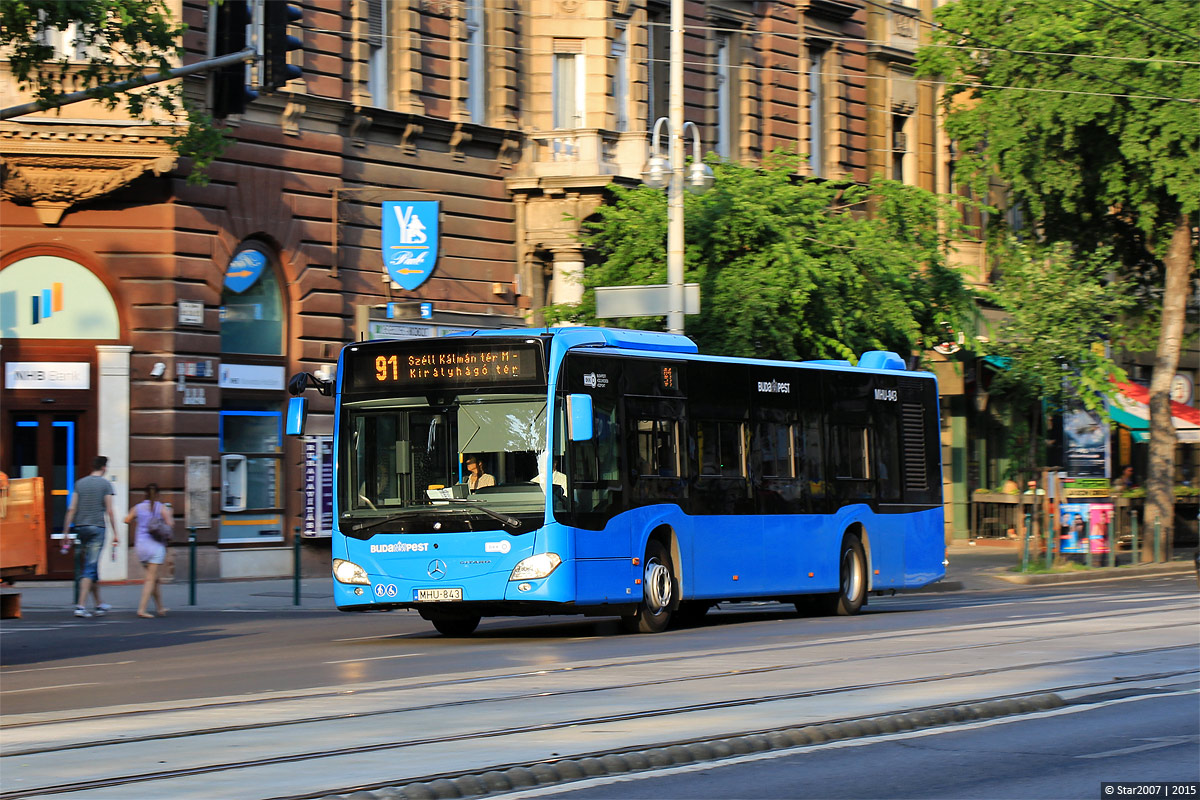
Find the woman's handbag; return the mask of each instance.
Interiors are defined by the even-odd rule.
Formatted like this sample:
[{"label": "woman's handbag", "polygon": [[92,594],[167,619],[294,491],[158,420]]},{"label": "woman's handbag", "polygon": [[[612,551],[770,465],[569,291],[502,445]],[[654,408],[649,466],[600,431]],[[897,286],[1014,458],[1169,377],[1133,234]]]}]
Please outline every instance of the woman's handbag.
[{"label": "woman's handbag", "polygon": [[153,506],[152,516],[147,525],[147,530],[151,537],[161,544],[165,545],[169,543],[173,530],[172,526],[164,520],[161,511],[161,505],[156,502]]}]

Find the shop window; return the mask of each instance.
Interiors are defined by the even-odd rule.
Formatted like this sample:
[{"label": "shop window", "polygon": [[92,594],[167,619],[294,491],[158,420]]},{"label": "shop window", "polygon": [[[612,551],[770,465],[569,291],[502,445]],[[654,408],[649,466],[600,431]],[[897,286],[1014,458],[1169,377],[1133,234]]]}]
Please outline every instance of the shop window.
[{"label": "shop window", "polygon": [[279,514],[282,447],[282,413],[278,411],[254,410],[224,410],[220,412],[221,487],[220,505],[223,513],[221,541],[277,539],[282,537],[282,519]]},{"label": "shop window", "polygon": [[263,250],[251,245],[241,248],[231,260],[226,272],[220,314],[221,348],[224,353],[271,355],[283,355],[283,305],[279,283],[272,268],[270,256]]}]

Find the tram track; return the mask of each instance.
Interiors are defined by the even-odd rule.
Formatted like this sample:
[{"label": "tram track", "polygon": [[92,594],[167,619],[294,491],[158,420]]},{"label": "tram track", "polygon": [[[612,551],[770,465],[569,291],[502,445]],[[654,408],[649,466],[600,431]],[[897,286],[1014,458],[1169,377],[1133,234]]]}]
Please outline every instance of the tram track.
[{"label": "tram track", "polygon": [[[9,800],[106,788],[272,765],[294,763],[399,749],[533,733],[549,733],[570,728],[748,706],[829,695],[1009,673],[1017,670],[1058,667],[1085,662],[1193,648],[1195,645],[1179,645],[1033,663],[1010,667],[980,670],[786,693],[777,693],[745,698],[683,705],[636,712],[567,719],[551,723],[491,729],[464,734],[430,737],[339,748],[331,748],[253,759],[229,761],[199,766],[147,772],[50,785],[22,790],[0,792],[0,800]],[[1122,677],[1119,684],[1200,675],[1200,670],[1179,670],[1170,672]],[[1093,688],[1113,688],[1113,682],[1062,685],[1043,690],[1051,694]],[[1014,698],[1019,693],[972,698],[972,703],[984,703]],[[8,754],[21,755],[58,753],[74,747]],[[730,737],[765,733],[763,729],[731,732]],[[410,782],[431,781],[445,775],[439,774],[415,777]],[[938,706],[920,706],[906,709],[904,713],[918,713]],[[687,738],[654,745],[661,747],[693,742]],[[589,757],[595,753],[578,753],[563,757],[575,759]],[[152,741],[165,737],[145,737],[142,741]],[[126,745],[137,740],[126,739],[118,743]],[[828,720],[824,724],[849,720]],[[323,789],[321,795],[331,794]]]},{"label": "tram track", "polygon": [[[5,778],[0,800],[40,797],[137,798],[239,796],[316,797],[399,785],[649,748],[714,741],[714,736],[761,736],[791,725],[815,726],[950,707],[953,703],[998,703],[1014,709],[1030,694],[1112,689],[1150,681],[1196,681],[1193,599],[1155,595],[1141,608],[1090,609],[1084,613],[1047,614],[897,630],[858,630],[800,640],[687,650],[696,640],[666,637],[641,641],[664,644],[650,653],[536,669],[509,670],[431,679],[414,676],[364,686],[173,704],[20,721],[0,727],[11,747],[0,753]],[[360,706],[336,710],[343,697]],[[157,752],[159,764],[138,756]]]},{"label": "tram track", "polygon": [[[578,689],[531,692],[415,706],[411,705],[273,721],[211,727],[184,731],[72,743],[61,746],[0,751],[0,758],[46,754],[113,745],[203,736],[354,719],[499,703],[621,691],[694,682],[766,675],[772,673],[834,665],[852,660],[863,661],[937,655],[992,647],[1022,645],[1073,637],[1096,636],[1095,632],[1009,640],[1004,642],[945,648],[928,648],[849,658],[834,658],[798,663],[713,672],[669,678],[593,686]],[[853,691],[859,691],[924,681],[977,677],[1020,668],[1019,667],[958,673],[928,679],[878,682],[871,684],[766,696],[738,703],[700,704],[683,710],[744,705]],[[1104,632],[1105,635],[1184,627],[1191,627],[1191,623],[1173,623]],[[1184,649],[1191,645],[1110,654],[1115,656]],[[1029,667],[1071,664],[1093,658],[1084,658],[1034,664]],[[510,678],[544,675],[544,671],[503,676]],[[578,668],[562,668],[553,672],[578,671]],[[57,722],[86,720],[94,721],[96,716]],[[681,713],[681,710],[664,710],[656,713]],[[149,713],[167,713],[167,709],[157,709]],[[174,711],[192,710],[192,707],[180,707]],[[605,720],[612,721],[625,718],[617,716]],[[454,681],[423,685],[445,685]],[[389,687],[377,691],[396,691]],[[571,724],[588,724],[586,720]]]},{"label": "tram track", "polygon": [[[0,721],[0,732],[11,731],[68,723],[156,716],[183,712],[238,708],[321,699],[395,692],[395,684],[358,689],[340,689],[224,699],[216,702],[195,703],[89,714],[12,722]],[[650,658],[640,656],[594,664],[586,664],[535,670],[422,681],[404,685],[409,691],[601,670],[610,670],[627,666],[672,663],[710,658],[724,651],[707,650],[693,653],[673,654]],[[923,636],[949,636],[965,631],[1001,630],[1036,625],[1050,625],[1073,621],[1130,617],[1143,613],[1135,609],[1099,615],[1094,611],[1072,615],[1004,620],[971,625],[958,625],[933,628],[928,627],[896,632],[870,634],[873,642],[893,641]],[[1018,640],[937,648],[926,648],[873,655],[829,658],[748,670],[737,670],[659,681],[674,682],[827,665],[850,661],[945,653],[1018,643],[1031,643],[1064,638],[1061,634],[1047,637],[1028,637]],[[821,646],[861,642],[862,632],[841,636],[820,638],[782,645],[736,648],[737,654],[745,656],[769,653],[784,653]],[[1159,626],[1139,626],[1123,630],[1128,632],[1185,626],[1189,623],[1171,623]],[[1157,611],[1191,610],[1195,604],[1186,602],[1160,607]],[[389,713],[396,709],[388,709],[375,712],[329,716],[321,719],[333,719]],[[1095,631],[1067,634],[1074,637],[1096,635]],[[310,720],[296,720],[274,724],[297,724]],[[19,753],[10,753],[0,750],[0,757]]]}]

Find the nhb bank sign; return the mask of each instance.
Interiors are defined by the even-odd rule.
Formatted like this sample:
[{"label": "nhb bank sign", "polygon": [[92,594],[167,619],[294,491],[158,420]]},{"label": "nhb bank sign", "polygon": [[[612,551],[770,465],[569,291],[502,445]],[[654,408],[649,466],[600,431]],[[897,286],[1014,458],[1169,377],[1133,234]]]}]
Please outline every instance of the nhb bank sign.
[{"label": "nhb bank sign", "polygon": [[439,232],[439,201],[411,202],[387,201],[383,203],[382,245],[384,266],[390,278],[402,288],[409,291],[414,290],[429,278],[435,266],[438,252]]}]

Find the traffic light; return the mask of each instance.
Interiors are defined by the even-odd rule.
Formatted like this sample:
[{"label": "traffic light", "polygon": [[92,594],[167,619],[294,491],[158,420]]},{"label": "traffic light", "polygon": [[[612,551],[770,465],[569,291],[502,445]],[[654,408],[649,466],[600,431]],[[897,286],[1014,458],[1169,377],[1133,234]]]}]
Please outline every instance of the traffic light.
[{"label": "traffic light", "polygon": [[[240,114],[244,112],[246,104],[257,98],[258,94],[249,87],[247,78],[248,70],[245,61],[216,69],[211,73],[212,87],[212,100],[211,113],[214,119],[222,119],[231,114]],[[212,56],[220,56],[238,52],[246,48],[248,40],[247,28],[251,21],[251,14],[246,0],[226,0],[214,6],[212,30],[215,41]]]},{"label": "traffic light", "polygon": [[299,7],[280,0],[267,0],[264,4],[263,34],[260,46],[260,54],[262,58],[262,88],[267,91],[272,91],[301,76],[302,72],[301,68],[287,63],[287,52],[301,48],[301,41],[287,33],[290,24],[299,22],[303,14]]}]

